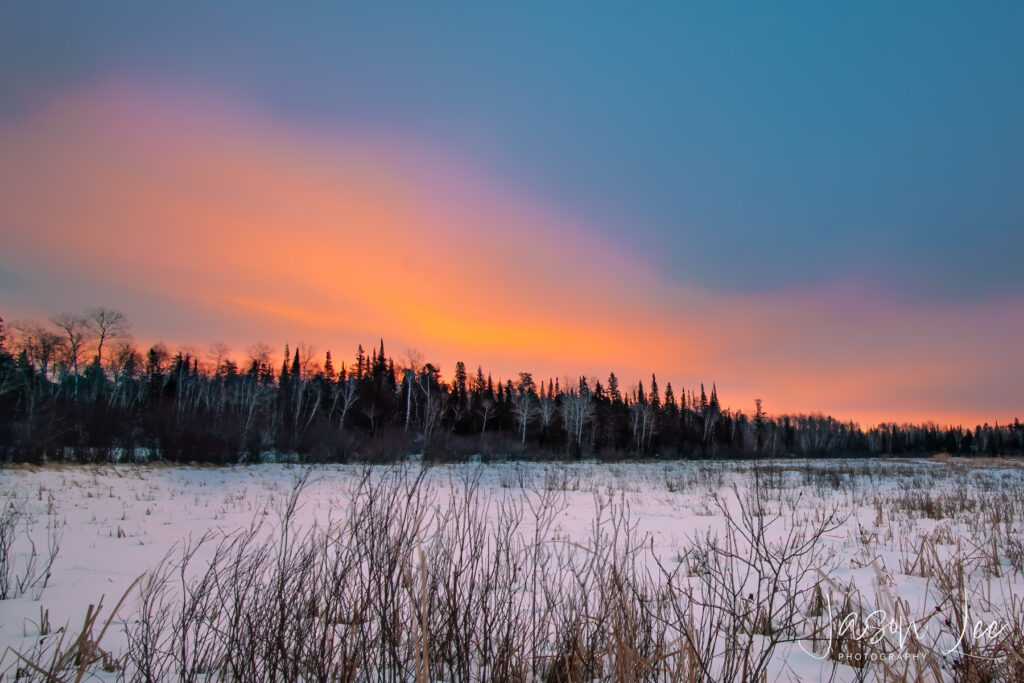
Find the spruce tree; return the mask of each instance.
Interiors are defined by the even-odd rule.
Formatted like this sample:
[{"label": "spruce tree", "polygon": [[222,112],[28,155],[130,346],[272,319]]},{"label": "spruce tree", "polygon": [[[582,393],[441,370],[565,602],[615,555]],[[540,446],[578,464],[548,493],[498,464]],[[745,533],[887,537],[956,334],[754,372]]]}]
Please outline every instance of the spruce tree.
[{"label": "spruce tree", "polygon": [[465,405],[468,399],[468,393],[467,384],[468,376],[465,368],[465,364],[461,361],[458,361],[455,366],[455,371],[453,381],[453,388],[460,402]]},{"label": "spruce tree", "polygon": [[358,381],[363,379],[365,367],[364,366],[366,359],[364,350],[361,344],[358,345],[355,373],[355,377]]},{"label": "spruce tree", "polygon": [[608,379],[608,394],[611,401],[614,404],[620,403],[622,399],[617,378],[614,372],[610,372]]},{"label": "spruce tree", "polygon": [[478,365],[478,369],[472,387],[472,393],[474,394],[474,398],[479,399],[483,397],[488,384],[482,372],[482,367]]},{"label": "spruce tree", "polygon": [[288,385],[289,381],[289,376],[288,365],[290,354],[290,349],[287,343],[286,345],[281,370],[278,378],[279,386],[284,387]]},{"label": "spruce tree", "polygon": [[325,358],[324,369],[324,375],[328,380],[333,381],[336,375],[332,360],[331,351],[327,349]]},{"label": "spruce tree", "polygon": [[397,377],[394,365],[394,361],[393,358],[388,358],[388,368],[386,378],[386,384],[387,382],[386,390],[390,392],[393,396],[397,391]]},{"label": "spruce tree", "polygon": [[383,338],[380,342],[379,351],[375,352],[372,368],[372,376],[374,381],[379,385],[384,381],[387,371],[387,363],[384,348]]}]

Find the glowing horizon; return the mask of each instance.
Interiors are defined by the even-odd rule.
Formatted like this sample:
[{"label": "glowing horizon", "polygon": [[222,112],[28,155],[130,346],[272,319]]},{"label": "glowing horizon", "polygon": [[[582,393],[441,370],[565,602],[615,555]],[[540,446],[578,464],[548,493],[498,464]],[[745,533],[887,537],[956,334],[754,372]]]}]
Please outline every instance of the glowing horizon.
[{"label": "glowing horizon", "polygon": [[456,360],[506,378],[528,370],[539,378],[586,375],[604,381],[614,370],[625,388],[656,373],[662,392],[669,381],[677,393],[716,382],[724,406],[750,413],[759,397],[771,414],[821,413],[867,425],[883,421],[965,424],[1012,420],[1020,403],[1019,374],[1003,375],[1024,317],[1021,303],[959,302],[916,305],[887,300],[840,279],[823,288],[747,293],[704,290],[670,281],[644,253],[610,242],[573,217],[481,167],[395,133],[337,129],[301,130],[196,89],[154,89],[127,81],[53,93],[17,115],[0,118],[0,224],[5,250],[3,318],[39,317],[101,304],[125,311],[142,339],[202,347],[221,339],[239,351],[252,342],[307,342],[345,361],[360,342],[368,349],[382,336],[389,353],[399,359],[407,348],[417,348],[449,377]]}]

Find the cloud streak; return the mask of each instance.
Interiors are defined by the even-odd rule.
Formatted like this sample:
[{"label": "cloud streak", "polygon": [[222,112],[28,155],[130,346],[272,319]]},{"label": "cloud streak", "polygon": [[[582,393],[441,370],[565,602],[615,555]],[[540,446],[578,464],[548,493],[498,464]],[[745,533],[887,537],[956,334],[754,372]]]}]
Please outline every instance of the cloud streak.
[{"label": "cloud streak", "polygon": [[141,334],[195,345],[223,337],[239,348],[253,341],[307,340],[340,356],[382,335],[393,353],[416,346],[449,370],[458,358],[508,376],[524,368],[545,377],[573,373],[646,380],[652,370],[677,388],[715,379],[726,403],[749,410],[756,395],[774,412],[820,410],[866,422],[929,417],[950,421],[1012,418],[1023,405],[1024,371],[1013,342],[1024,330],[1022,305],[958,304],[917,307],[895,303],[838,282],[824,290],[721,294],[678,285],[659,275],[653,259],[608,243],[574,220],[471,164],[390,131],[297,128],[279,123],[243,106],[191,91],[108,83],[54,94],[0,122],[0,219],[5,317],[45,314],[102,303],[126,310]]}]

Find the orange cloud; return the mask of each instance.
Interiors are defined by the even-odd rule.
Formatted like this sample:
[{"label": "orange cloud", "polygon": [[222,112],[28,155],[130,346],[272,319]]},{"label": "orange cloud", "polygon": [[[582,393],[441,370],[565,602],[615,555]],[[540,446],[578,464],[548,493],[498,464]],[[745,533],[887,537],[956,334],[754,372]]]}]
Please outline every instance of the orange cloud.
[{"label": "orange cloud", "polygon": [[[667,282],[637,255],[595,237],[565,214],[539,203],[481,171],[413,141],[366,131],[306,130],[291,127],[195,93],[133,88],[122,83],[61,94],[0,125],[0,225],[4,243],[34,283],[44,278],[58,285],[37,316],[63,310],[100,283],[121,292],[120,300],[88,301],[123,308],[136,321],[138,332],[194,344],[224,337],[240,349],[258,337],[309,342],[343,355],[382,336],[395,355],[414,345],[448,371],[458,358],[508,377],[524,368],[546,377],[574,373],[647,379],[651,370],[677,388],[716,378],[726,403],[749,409],[758,395],[772,411],[820,409],[866,421],[894,417],[976,417],[954,401],[907,398],[914,383],[930,385],[944,372],[958,381],[993,367],[959,339],[940,339],[945,313],[910,311],[853,297],[846,311],[835,307],[836,292],[746,296],[713,294]],[[1019,390],[1000,401],[1019,400]]]}]

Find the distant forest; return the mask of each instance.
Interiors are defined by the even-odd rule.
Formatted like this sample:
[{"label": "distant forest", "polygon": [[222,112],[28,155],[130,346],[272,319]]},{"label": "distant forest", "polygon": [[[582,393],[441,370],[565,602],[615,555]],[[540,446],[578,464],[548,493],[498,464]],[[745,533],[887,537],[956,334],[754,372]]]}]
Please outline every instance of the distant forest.
[{"label": "distant forest", "polygon": [[723,408],[715,386],[660,387],[656,377],[626,389],[611,372],[604,380],[534,378],[528,371],[506,379],[458,362],[448,376],[412,352],[399,359],[387,354],[383,340],[367,352],[361,345],[347,361],[303,347],[285,348],[282,363],[271,363],[271,349],[261,343],[248,348],[241,360],[219,343],[202,352],[190,348],[171,352],[163,343],[142,351],[132,344],[128,321],[117,311],[98,307],[83,315],[61,314],[44,325],[30,322],[0,323],[0,453],[5,461],[66,461],[99,462],[140,459],[226,464],[281,459],[309,461],[387,461],[415,453],[439,461],[464,459],[474,454],[542,458],[721,458],[811,456],[1020,454],[1024,448],[1024,429],[1019,422],[968,427],[927,424],[882,424],[869,429],[821,415],[767,415],[758,400],[751,413]]}]

